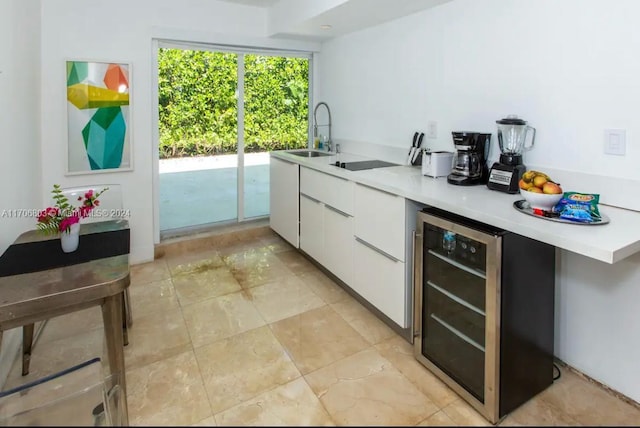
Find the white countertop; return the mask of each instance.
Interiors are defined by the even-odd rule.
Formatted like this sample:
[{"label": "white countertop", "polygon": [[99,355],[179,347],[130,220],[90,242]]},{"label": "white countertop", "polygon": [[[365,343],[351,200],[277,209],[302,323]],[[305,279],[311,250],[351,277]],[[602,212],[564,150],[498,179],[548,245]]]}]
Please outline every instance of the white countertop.
[{"label": "white countertop", "polygon": [[386,191],[415,201],[451,212],[589,257],[608,263],[614,263],[640,251],[640,212],[607,206],[600,204],[599,211],[609,217],[610,223],[601,225],[567,224],[534,217],[520,212],[513,207],[513,202],[523,198],[518,194],[513,195],[488,189],[485,185],[465,186],[458,186],[447,183],[446,177],[434,178],[421,175],[421,166],[398,166],[355,171],[351,171],[333,166],[337,159],[344,162],[372,159],[366,157],[344,153],[337,155],[310,158],[297,156],[285,151],[272,151],[271,156],[285,160]]}]

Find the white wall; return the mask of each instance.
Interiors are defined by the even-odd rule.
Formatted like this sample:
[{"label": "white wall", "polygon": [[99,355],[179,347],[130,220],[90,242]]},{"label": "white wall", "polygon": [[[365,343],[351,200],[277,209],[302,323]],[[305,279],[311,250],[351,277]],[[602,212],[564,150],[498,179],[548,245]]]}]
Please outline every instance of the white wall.
[{"label": "white wall", "polygon": [[[8,217],[9,210],[39,208],[40,196],[40,138],[39,133],[40,109],[39,86],[40,64],[39,60],[40,44],[40,0],[0,0],[0,85],[0,147],[2,151],[0,158],[0,213],[5,214],[0,217],[0,253],[1,255],[20,233],[35,227],[36,221],[35,217]],[[20,343],[20,329],[14,329],[4,334],[0,354],[0,386],[4,383]]]},{"label": "white wall", "polygon": [[[320,97],[331,106],[334,140],[355,141],[362,145],[407,148],[415,129],[426,131],[429,120],[438,121],[438,139],[426,141],[426,148],[453,150],[450,133],[454,130],[495,132],[495,121],[509,114],[518,114],[538,129],[535,148],[525,154],[525,163],[542,167],[586,172],[617,178],[640,180],[640,125],[636,100],[640,99],[640,53],[639,1],[629,0],[455,0],[442,6],[324,43],[320,59]],[[636,333],[640,320],[639,302],[640,257],[633,256],[612,266],[562,251],[558,270],[556,320],[556,355],[572,366],[640,402],[640,336]],[[621,128],[627,130],[627,156],[603,155],[603,136],[605,128]],[[493,141],[491,159],[497,159],[498,147]]]},{"label": "white wall", "polygon": [[561,251],[556,288],[556,320],[555,355],[574,367],[640,403],[640,336],[637,331],[640,324],[640,313],[638,309],[640,300],[640,252],[612,265],[591,259],[571,252]]},{"label": "white wall", "polygon": [[[185,29],[199,34],[200,42],[206,36],[224,35],[228,37],[263,37],[266,30],[266,13],[263,9],[207,0],[114,0],[108,1],[90,0],[58,0],[42,2],[42,53],[41,57],[42,117],[42,188],[46,190],[41,203],[47,203],[52,185],[58,183],[64,186],[111,183],[122,185],[124,207],[130,209],[131,245],[131,263],[153,260],[154,231],[152,186],[153,180],[153,109],[157,109],[157,100],[153,99],[152,36],[164,27],[175,31]],[[65,61],[70,59],[89,59],[107,61],[127,62],[131,64],[131,123],[133,155],[133,171],[65,177],[66,155],[66,106]],[[38,22],[29,22],[28,30],[38,30]]]},{"label": "white wall", "polygon": [[[457,0],[417,14],[324,43],[320,76],[323,98],[330,103],[335,119],[334,137],[407,148],[415,129],[425,130],[430,119],[438,122],[439,139],[427,143],[436,149],[453,149],[450,131],[463,130],[495,132],[495,121],[511,113],[520,115],[537,129],[536,147],[525,155],[525,163],[613,176],[640,179],[638,142],[640,138],[640,123],[637,119],[637,101],[640,97],[640,56],[633,53],[640,51],[640,29],[636,22],[640,12],[640,2],[629,0]],[[603,155],[603,134],[606,127],[627,129],[627,156]],[[492,141],[492,158],[498,158],[497,141]]]},{"label": "white wall", "polygon": [[[39,133],[40,109],[39,80],[40,70],[39,53],[40,45],[39,32],[40,12],[40,0],[0,0],[0,81],[0,142],[3,154],[0,158],[0,191],[1,197],[0,211],[15,209],[31,209],[40,207],[40,137]],[[0,216],[0,253],[4,252],[20,233],[35,227],[36,218],[21,218],[9,217],[9,211]]]}]

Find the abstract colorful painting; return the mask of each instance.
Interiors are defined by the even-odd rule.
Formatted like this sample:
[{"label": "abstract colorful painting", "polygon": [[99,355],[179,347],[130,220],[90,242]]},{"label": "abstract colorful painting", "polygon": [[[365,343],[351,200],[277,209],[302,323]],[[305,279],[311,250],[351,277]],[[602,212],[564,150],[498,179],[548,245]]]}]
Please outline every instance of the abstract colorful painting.
[{"label": "abstract colorful painting", "polygon": [[95,172],[104,172],[128,170],[132,169],[131,153],[130,102],[131,85],[130,76],[130,65],[120,63],[77,61],[66,61],[67,106],[68,120],[68,174],[81,174]]}]

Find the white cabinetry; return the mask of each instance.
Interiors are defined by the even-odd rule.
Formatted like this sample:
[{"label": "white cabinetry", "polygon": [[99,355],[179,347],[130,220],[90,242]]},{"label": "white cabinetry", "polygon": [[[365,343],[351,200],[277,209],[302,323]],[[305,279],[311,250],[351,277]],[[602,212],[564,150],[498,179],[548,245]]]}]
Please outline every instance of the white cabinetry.
[{"label": "white cabinetry", "polygon": [[316,199],[301,193],[300,196],[300,248],[310,256],[320,263],[324,265],[323,251],[324,225],[323,214],[325,209],[323,204]]},{"label": "white cabinetry", "polygon": [[[416,223],[416,213],[420,208],[417,204],[402,197],[359,183],[302,166],[299,170],[299,248],[327,269],[401,328],[406,329],[411,326],[412,310],[411,292],[412,288],[412,232]],[[275,192],[280,194],[296,180],[275,174],[282,179]],[[283,206],[290,212],[298,211],[297,203],[289,202]],[[272,187],[276,184],[274,178],[272,157]],[[290,217],[288,222],[295,222]],[[274,215],[272,207],[272,224]]]},{"label": "white cabinetry", "polygon": [[401,197],[360,184],[355,185],[354,222],[355,240],[354,267],[355,273],[352,288],[402,328],[410,327],[411,310],[410,306],[410,275],[407,274],[412,262],[406,263],[407,244],[406,233],[407,229],[405,199]]},{"label": "white cabinetry", "polygon": [[347,284],[351,285],[353,274],[353,249],[354,245],[353,234],[353,182],[313,170],[302,166],[300,173],[300,248]]},{"label": "white cabinetry", "polygon": [[401,261],[405,261],[405,198],[360,184],[356,184],[355,193],[355,235],[375,247]]},{"label": "white cabinetry", "polygon": [[270,227],[283,238],[295,247],[299,246],[298,235],[299,223],[299,165],[296,163],[288,162],[271,156],[270,161]]},{"label": "white cabinetry", "polygon": [[328,205],[325,205],[324,216],[324,256],[326,268],[347,284],[351,284],[353,280],[353,273],[354,269],[353,262],[354,251],[353,228],[353,217]]},{"label": "white cabinetry", "polygon": [[352,288],[374,306],[400,326],[404,328],[408,326],[406,322],[406,312],[405,263],[398,260],[384,253],[362,240],[356,238],[354,253],[354,271],[358,273],[354,278]]},{"label": "white cabinetry", "polygon": [[353,215],[354,196],[353,195],[353,182],[345,179],[327,174],[311,169],[305,167],[301,167],[300,172],[300,192],[331,206],[349,215]]}]

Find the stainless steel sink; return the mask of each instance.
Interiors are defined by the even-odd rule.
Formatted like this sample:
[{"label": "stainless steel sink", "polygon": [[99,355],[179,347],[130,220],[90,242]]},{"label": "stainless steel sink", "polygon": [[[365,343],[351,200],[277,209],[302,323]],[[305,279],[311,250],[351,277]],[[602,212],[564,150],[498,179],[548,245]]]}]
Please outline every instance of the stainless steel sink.
[{"label": "stainless steel sink", "polygon": [[285,152],[298,156],[311,158],[312,157],[330,156],[333,154],[331,153],[324,152],[313,150],[290,150]]}]

